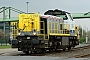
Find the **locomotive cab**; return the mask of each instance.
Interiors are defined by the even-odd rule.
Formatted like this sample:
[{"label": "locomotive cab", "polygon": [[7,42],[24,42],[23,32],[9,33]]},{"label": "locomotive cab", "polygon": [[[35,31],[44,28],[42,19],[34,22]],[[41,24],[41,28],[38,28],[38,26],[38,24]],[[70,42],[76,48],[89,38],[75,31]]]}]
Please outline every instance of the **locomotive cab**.
[{"label": "locomotive cab", "polygon": [[[31,51],[32,52],[41,51],[45,52],[45,49],[49,49],[49,47],[50,43],[49,45],[50,33],[51,35],[57,33],[58,33],[58,27],[61,28],[57,25],[61,23],[62,25],[64,23],[62,18],[57,17],[48,15],[33,14],[20,14],[19,17],[19,22],[17,24],[17,29],[14,30],[16,30],[18,34],[17,33],[15,37],[17,38],[14,40],[12,40],[12,47],[14,48],[16,45],[19,51],[23,51],[27,53],[27,52]],[[15,43],[16,40],[17,43]]]}]

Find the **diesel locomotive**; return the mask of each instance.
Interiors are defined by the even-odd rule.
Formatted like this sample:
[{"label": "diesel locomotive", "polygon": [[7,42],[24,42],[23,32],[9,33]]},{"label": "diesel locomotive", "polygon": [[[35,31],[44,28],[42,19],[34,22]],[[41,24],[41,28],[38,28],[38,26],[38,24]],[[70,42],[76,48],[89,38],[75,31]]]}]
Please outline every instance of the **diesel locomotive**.
[{"label": "diesel locomotive", "polygon": [[70,13],[66,13],[65,11],[65,15],[67,20],[65,20],[65,18],[58,16],[48,14],[42,15],[38,13],[31,13],[23,14],[19,14],[19,21],[17,22],[13,22],[11,23],[12,27],[12,48],[18,48],[18,51],[22,51],[27,54],[29,53],[36,52],[41,52],[45,53],[46,50],[53,51],[57,51],[55,50],[61,49],[66,50],[67,47],[69,51],[72,48],[70,47],[74,47],[79,44],[79,27],[77,26],[75,26],[73,19],[71,17]]}]

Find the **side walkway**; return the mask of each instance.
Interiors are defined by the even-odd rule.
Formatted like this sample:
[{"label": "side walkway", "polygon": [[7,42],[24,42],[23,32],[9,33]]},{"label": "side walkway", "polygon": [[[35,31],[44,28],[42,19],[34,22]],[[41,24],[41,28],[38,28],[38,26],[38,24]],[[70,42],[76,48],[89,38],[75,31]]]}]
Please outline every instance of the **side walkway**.
[{"label": "side walkway", "polygon": [[6,53],[18,51],[19,50],[15,48],[15,49],[10,48],[8,49],[0,49],[0,55]]}]

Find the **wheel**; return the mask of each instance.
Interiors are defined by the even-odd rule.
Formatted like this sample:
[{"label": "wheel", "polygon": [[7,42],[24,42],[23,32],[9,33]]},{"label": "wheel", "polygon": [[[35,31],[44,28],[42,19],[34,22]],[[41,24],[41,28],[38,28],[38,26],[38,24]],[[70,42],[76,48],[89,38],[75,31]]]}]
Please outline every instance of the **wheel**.
[{"label": "wheel", "polygon": [[54,48],[54,52],[57,52],[59,50],[55,49]]},{"label": "wheel", "polygon": [[37,53],[37,51],[34,51],[34,53]]},{"label": "wheel", "polygon": [[29,54],[29,51],[22,51],[26,54]]},{"label": "wheel", "polygon": [[65,48],[62,50],[65,51],[67,49]]},{"label": "wheel", "polygon": [[74,44],[73,49],[75,46]]},{"label": "wheel", "polygon": [[49,49],[49,52],[52,53],[53,49]]},{"label": "wheel", "polygon": [[45,49],[42,49],[41,51],[44,55],[46,51],[45,50]]},{"label": "wheel", "polygon": [[71,49],[70,45],[68,48],[68,51],[72,50]]}]

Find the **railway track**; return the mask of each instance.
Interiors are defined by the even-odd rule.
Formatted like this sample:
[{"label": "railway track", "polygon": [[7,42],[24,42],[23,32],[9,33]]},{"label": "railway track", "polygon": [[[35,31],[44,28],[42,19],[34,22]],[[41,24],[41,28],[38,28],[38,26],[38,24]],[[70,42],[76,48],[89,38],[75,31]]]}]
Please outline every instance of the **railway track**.
[{"label": "railway track", "polygon": [[[61,57],[67,57],[72,58],[73,57],[77,58],[81,57],[85,58],[83,57],[88,57],[89,56],[90,58],[90,52],[87,53],[87,51],[90,51],[90,45],[81,47],[73,48],[69,51],[68,50],[64,51],[55,52],[51,54],[50,55],[51,56],[58,56],[56,57],[61,56],[59,57],[63,56]],[[80,51],[80,52],[79,53],[79,51]],[[81,52],[82,52],[82,53],[81,54]],[[85,52],[86,52],[86,53],[85,54]],[[48,56],[49,56],[49,55],[48,55]]]},{"label": "railway track", "polygon": [[86,58],[84,57],[90,56],[90,53],[87,54],[77,55],[76,54],[75,58]]},{"label": "railway track", "polygon": [[[90,45],[87,46],[83,46],[83,47],[72,48],[69,52],[67,49],[64,51],[63,50],[58,50],[59,51],[49,52],[48,50],[44,55],[43,53],[32,53],[32,54],[25,54],[21,52],[21,53],[18,53],[16,54],[15,53],[13,54],[13,53],[11,53],[11,56],[58,56],[59,55],[63,57],[65,54],[68,54],[69,55],[69,53],[70,53],[72,52],[75,53],[75,52],[77,53],[78,51],[87,50],[90,49]],[[76,57],[77,58],[80,57],[80,54],[77,54],[73,56],[70,56],[70,57]],[[90,54],[83,54],[83,51],[81,57],[83,57],[85,55],[86,56],[90,55]],[[77,51],[77,52],[76,51]]]},{"label": "railway track", "polygon": [[51,52],[47,51],[43,54],[44,53],[36,53],[24,54],[24,53],[13,55],[14,56],[46,56],[50,54],[60,53],[62,51],[55,51]]},{"label": "railway track", "polygon": [[78,50],[89,49],[90,47],[90,45],[81,47],[73,48],[70,50]]},{"label": "railway track", "polygon": [[14,56],[46,56],[50,54],[53,54],[63,52],[59,50],[60,51],[55,51],[51,52],[47,51],[46,52],[45,54],[41,53],[37,53],[27,54],[22,53],[13,55]]},{"label": "railway track", "polygon": [[39,53],[37,54],[19,54],[15,56],[45,56],[45,54],[41,54]]}]

